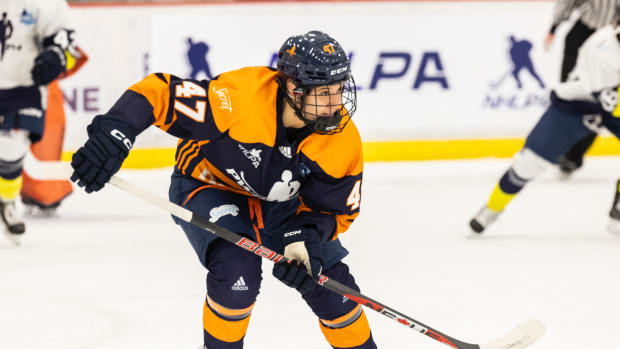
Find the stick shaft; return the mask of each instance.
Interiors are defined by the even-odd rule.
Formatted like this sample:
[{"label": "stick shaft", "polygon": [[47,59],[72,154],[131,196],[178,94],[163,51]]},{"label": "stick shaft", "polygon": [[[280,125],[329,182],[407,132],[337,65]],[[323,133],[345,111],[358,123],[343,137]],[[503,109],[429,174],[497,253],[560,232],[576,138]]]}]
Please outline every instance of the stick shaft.
[{"label": "stick shaft", "polygon": [[[199,227],[252,253],[276,263],[280,261],[286,261],[285,257],[251,240],[217,225],[202,217],[190,211],[124,180],[117,176],[113,176],[110,181],[111,184],[144,200],[183,220]],[[361,304],[399,323],[428,336],[435,340],[457,349],[479,349],[478,345],[462,342],[433,329],[410,317],[380,303],[326,276],[321,274],[317,283],[322,286],[357,303]]]}]

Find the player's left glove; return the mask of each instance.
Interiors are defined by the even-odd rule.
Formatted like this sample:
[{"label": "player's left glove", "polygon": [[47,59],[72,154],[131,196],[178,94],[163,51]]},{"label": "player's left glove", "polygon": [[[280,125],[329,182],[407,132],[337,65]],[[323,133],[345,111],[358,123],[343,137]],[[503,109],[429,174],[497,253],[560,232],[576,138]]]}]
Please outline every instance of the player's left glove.
[{"label": "player's left glove", "polygon": [[66,58],[64,53],[60,47],[53,45],[38,55],[35,59],[34,66],[31,71],[33,81],[37,85],[47,85],[58,77],[61,73],[65,71],[66,63]]},{"label": "player's left glove", "polygon": [[299,229],[285,232],[282,236],[282,240],[284,247],[284,256],[290,261],[275,263],[273,270],[273,275],[287,285],[296,289],[301,293],[304,294],[312,290],[316,286],[316,282],[321,274],[323,262],[321,258],[321,240],[319,232],[315,228],[303,227]]}]

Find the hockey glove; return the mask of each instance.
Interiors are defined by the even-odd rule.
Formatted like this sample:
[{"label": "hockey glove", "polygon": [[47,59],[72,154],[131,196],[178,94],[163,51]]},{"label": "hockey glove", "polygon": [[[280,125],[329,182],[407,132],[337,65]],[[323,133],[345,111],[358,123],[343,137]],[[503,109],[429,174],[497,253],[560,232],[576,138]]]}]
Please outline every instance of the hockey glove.
[{"label": "hockey glove", "polygon": [[597,98],[602,108],[607,112],[611,114],[615,117],[620,117],[620,112],[618,104],[620,91],[620,88],[606,88],[599,92],[593,94],[595,98]]},{"label": "hockey glove", "polygon": [[66,58],[61,48],[57,46],[50,46],[50,47],[38,55],[35,59],[34,67],[31,71],[33,81],[37,85],[47,85],[58,77],[61,73],[65,71],[66,63]]},{"label": "hockey glove", "polygon": [[290,261],[275,263],[273,270],[273,275],[287,285],[296,289],[301,293],[304,294],[312,290],[316,285],[315,281],[318,279],[322,271],[322,267],[320,234],[317,230],[312,228],[303,227],[297,230],[288,231],[282,235],[282,242],[284,246],[284,256]]},{"label": "hockey glove", "polygon": [[74,170],[71,180],[81,187],[84,187],[87,193],[100,190],[120,168],[124,160],[127,156],[135,138],[133,133],[128,126],[118,121],[102,116],[97,116],[87,129],[89,137],[85,144],[73,155],[71,164]]}]

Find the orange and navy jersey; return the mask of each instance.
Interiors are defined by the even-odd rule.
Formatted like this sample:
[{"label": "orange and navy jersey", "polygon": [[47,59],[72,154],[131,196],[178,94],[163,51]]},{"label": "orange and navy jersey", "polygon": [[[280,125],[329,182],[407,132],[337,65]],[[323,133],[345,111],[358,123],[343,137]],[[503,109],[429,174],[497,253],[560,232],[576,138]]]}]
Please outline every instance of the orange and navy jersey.
[{"label": "orange and navy jersey", "polygon": [[267,67],[250,67],[222,74],[212,80],[195,81],[160,73],[150,75],[130,88],[111,109],[105,117],[112,117],[126,123],[138,134],[152,124],[179,138],[176,154],[176,170],[212,186],[268,201],[299,200],[298,213],[293,226],[315,225],[325,238],[334,238],[346,230],[359,213],[363,164],[361,142],[358,130],[353,122],[349,122],[341,133],[330,135],[316,134],[306,126],[293,134],[282,125],[282,108],[285,102],[278,89],[277,72]]}]

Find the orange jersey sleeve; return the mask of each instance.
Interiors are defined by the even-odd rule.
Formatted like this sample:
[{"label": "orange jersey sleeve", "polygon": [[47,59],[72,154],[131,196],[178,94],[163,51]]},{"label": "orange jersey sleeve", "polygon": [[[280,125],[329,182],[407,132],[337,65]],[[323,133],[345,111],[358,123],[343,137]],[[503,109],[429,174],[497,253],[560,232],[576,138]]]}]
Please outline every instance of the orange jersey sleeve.
[{"label": "orange jersey sleeve", "polygon": [[186,79],[181,79],[169,74],[158,73],[149,75],[139,82],[131,86],[114,105],[107,114],[132,126],[137,135],[150,125],[154,125],[176,137],[201,141],[215,138],[222,134],[217,127],[212,115],[207,92],[210,81],[198,81]]}]

